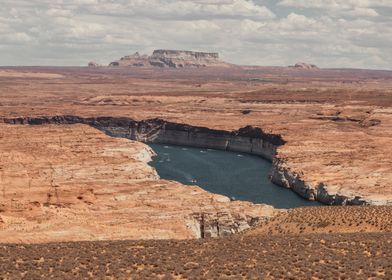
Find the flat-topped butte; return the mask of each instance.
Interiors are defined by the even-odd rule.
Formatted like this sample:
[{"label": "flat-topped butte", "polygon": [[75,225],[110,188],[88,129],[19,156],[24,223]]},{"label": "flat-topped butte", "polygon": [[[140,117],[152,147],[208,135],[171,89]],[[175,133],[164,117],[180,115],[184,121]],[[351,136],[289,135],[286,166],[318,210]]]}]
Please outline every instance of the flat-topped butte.
[{"label": "flat-topped butte", "polygon": [[198,52],[182,50],[173,50],[159,49],[153,51],[152,55],[141,55],[137,52],[132,55],[125,56],[117,60],[110,63],[109,66],[116,67],[120,66],[141,67],[149,67],[172,68],[189,68],[212,67],[210,66],[219,67],[226,67],[231,65],[219,59],[219,53],[202,52]]},{"label": "flat-topped butte", "polygon": [[152,56],[157,56],[157,57],[161,56],[172,57],[185,57],[198,59],[202,58],[206,58],[219,59],[219,55],[218,53],[208,52],[200,52],[181,50],[172,50],[161,49],[157,50],[154,50]]}]

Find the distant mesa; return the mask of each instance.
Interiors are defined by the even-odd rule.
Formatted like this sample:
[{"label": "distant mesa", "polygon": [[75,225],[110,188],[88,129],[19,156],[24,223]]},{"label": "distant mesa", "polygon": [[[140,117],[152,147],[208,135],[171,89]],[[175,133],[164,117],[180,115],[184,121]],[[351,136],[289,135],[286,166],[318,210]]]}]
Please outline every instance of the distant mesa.
[{"label": "distant mesa", "polygon": [[91,61],[88,63],[88,67],[101,67],[101,65],[95,62]]},{"label": "distant mesa", "polygon": [[303,63],[304,62],[300,62],[298,63],[297,63],[293,66],[288,66],[291,68],[302,69],[311,70],[315,70],[320,69],[319,67],[313,64]]},{"label": "distant mesa", "polygon": [[171,68],[189,68],[212,67],[210,66],[219,67],[227,67],[231,65],[219,59],[219,53],[198,52],[179,50],[167,50],[161,49],[159,50],[155,50],[152,55],[140,55],[137,51],[135,54],[122,57],[118,60],[114,61],[109,64],[110,67],[117,67],[121,66],[136,67],[148,67]]},{"label": "distant mesa", "polygon": [[[153,51],[152,55],[142,54],[138,52],[133,54],[124,56],[117,60],[110,62],[108,66],[111,67],[129,67],[152,68],[192,68],[215,67],[235,67],[236,65],[228,63],[220,59],[218,53],[210,52],[201,52],[182,50],[175,50],[159,49]],[[288,67],[290,68],[310,70],[315,70],[319,69],[316,65],[300,62]],[[88,67],[103,67],[103,66],[93,61],[88,63]]]}]

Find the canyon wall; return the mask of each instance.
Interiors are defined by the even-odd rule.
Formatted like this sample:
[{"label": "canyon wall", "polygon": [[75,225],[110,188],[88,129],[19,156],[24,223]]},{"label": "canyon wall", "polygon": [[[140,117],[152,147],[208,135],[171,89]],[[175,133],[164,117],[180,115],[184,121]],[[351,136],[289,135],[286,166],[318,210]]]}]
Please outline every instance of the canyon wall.
[{"label": "canyon wall", "polygon": [[321,183],[316,186],[311,185],[310,183],[306,182],[297,174],[291,171],[284,161],[275,158],[273,161],[273,166],[270,174],[270,178],[273,183],[283,187],[289,188],[303,197],[309,200],[316,200],[325,204],[330,205],[364,205],[371,204],[376,205],[381,204],[385,204],[384,202],[380,203],[377,201],[373,201],[364,199],[354,194],[352,195],[345,195],[329,191],[327,185]]},{"label": "canyon wall", "polygon": [[247,153],[261,156],[271,161],[275,156],[277,147],[285,143],[279,135],[275,135],[263,132],[260,128],[256,128],[248,126],[232,132],[221,130],[216,130],[203,127],[198,127],[175,123],[165,121],[161,119],[154,119],[142,121],[137,121],[126,118],[98,117],[96,118],[82,118],[75,116],[56,116],[54,117],[18,118],[12,119],[4,119],[3,122],[11,124],[28,124],[32,125],[47,124],[73,124],[80,123],[90,125],[102,131],[111,136],[126,138],[143,142],[157,143],[190,146],[207,148]]},{"label": "canyon wall", "polygon": [[279,146],[285,144],[285,142],[280,135],[265,133],[262,129],[249,126],[233,131],[218,130],[170,122],[160,119],[156,119],[137,121],[127,118],[100,117],[94,118],[83,118],[75,116],[55,116],[53,117],[19,118],[9,119],[3,119],[4,122],[14,124],[29,124],[33,125],[46,124],[72,124],[81,123],[90,125],[100,130],[113,137],[120,137],[145,142],[179,145],[207,148],[247,153],[257,155],[269,160],[273,163],[270,175],[271,181],[276,184],[283,187],[289,188],[303,197],[309,200],[316,200],[329,205],[353,205],[380,204],[380,202],[363,199],[355,194],[351,195],[345,195],[329,191],[327,186],[321,182],[318,186],[314,186],[304,181],[299,174],[292,172],[285,162],[277,157],[277,150]]}]

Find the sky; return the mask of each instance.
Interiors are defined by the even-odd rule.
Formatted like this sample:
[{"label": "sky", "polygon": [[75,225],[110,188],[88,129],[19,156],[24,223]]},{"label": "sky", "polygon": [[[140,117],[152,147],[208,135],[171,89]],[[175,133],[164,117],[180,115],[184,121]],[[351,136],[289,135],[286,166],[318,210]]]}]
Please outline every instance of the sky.
[{"label": "sky", "polygon": [[392,0],[198,0],[192,1],[177,0],[0,0],[0,65],[86,65],[90,60],[105,64],[137,51],[149,54],[155,49],[175,49],[218,52],[222,58],[228,62],[245,65],[264,65],[285,66],[301,62],[313,63],[321,67],[369,68],[374,69],[392,69]]}]

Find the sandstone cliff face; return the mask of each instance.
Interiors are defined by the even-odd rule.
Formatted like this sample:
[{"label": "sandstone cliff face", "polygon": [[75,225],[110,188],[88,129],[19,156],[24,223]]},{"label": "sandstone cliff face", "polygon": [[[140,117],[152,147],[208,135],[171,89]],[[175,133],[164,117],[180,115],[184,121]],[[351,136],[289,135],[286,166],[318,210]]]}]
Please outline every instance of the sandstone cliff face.
[{"label": "sandstone cliff face", "polygon": [[[354,194],[350,195],[346,194],[342,194],[329,190],[328,185],[321,183],[314,185],[304,179],[298,174],[289,170],[288,166],[286,165],[284,161],[278,159],[274,159],[273,163],[273,167],[271,170],[270,178],[272,182],[280,186],[292,189],[301,196],[309,200],[316,200],[328,205],[363,205],[372,204],[376,205],[381,203],[380,202],[366,199]],[[380,204],[391,204],[391,201],[385,201]]]},{"label": "sandstone cliff face", "polygon": [[160,119],[154,119],[142,121],[137,121],[127,118],[102,117],[92,118],[84,118],[76,116],[55,116],[53,117],[42,117],[3,119],[4,123],[15,124],[29,124],[33,125],[52,124],[75,124],[80,123],[90,125],[103,131],[107,134],[114,137],[121,137],[142,142],[148,142],[191,146],[231,151],[242,152],[258,155],[272,161],[276,154],[277,147],[285,143],[281,136],[263,132],[260,128],[255,128],[251,126],[247,126],[236,131],[230,131],[210,129],[205,127],[189,126],[191,125],[170,122]]},{"label": "sandstone cliff face", "polygon": [[220,60],[218,53],[195,52],[191,51],[175,50],[155,50],[151,56],[145,55],[140,55],[137,51],[135,54],[123,57],[119,60],[111,62],[108,66],[121,66],[144,67],[178,68],[194,68],[214,66],[226,67],[230,65]]}]

